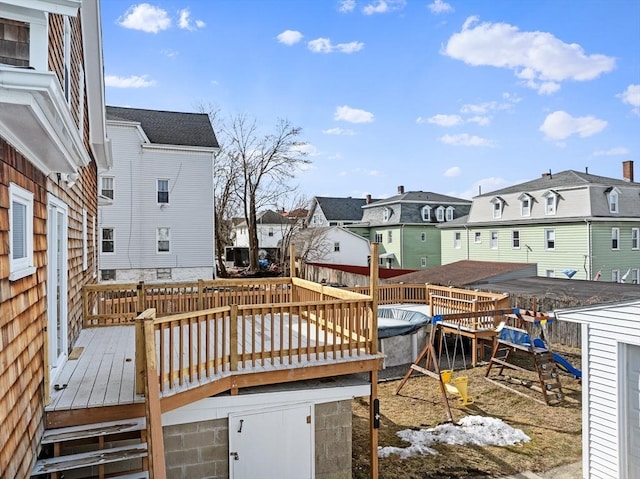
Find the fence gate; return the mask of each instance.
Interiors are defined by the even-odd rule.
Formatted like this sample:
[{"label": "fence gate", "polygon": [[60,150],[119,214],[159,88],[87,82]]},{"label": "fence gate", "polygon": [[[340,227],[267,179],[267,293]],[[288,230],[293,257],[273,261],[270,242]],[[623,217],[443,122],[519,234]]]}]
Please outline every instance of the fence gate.
[{"label": "fence gate", "polygon": [[305,404],[277,408],[248,411],[229,415],[229,479],[302,479],[314,477],[314,440],[313,405]]}]

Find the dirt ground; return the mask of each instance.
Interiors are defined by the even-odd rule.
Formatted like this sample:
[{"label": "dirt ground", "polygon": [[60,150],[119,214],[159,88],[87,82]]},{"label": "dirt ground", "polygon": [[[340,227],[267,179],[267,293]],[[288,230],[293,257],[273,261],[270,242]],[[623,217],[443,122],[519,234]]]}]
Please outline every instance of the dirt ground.
[{"label": "dirt ground", "polygon": [[[457,376],[465,375],[469,377],[469,394],[475,398],[475,404],[460,409],[453,398],[449,400],[454,422],[469,414],[499,418],[511,426],[522,430],[531,438],[530,442],[514,446],[500,447],[488,447],[436,445],[439,454],[402,459],[396,455],[379,459],[379,479],[463,478],[467,479],[505,476],[528,470],[543,472],[563,464],[579,461],[581,457],[581,384],[571,376],[561,373],[561,381],[566,400],[559,406],[547,406],[531,399],[543,400],[542,393],[516,386],[527,398],[505,389],[484,379],[487,365],[455,372]],[[407,447],[408,443],[395,436],[399,430],[430,428],[447,421],[437,380],[415,372],[398,394],[394,394],[399,383],[398,379],[379,382],[378,389],[381,418],[378,443],[380,447],[388,446]],[[367,399],[355,399],[353,405],[353,479],[369,478],[369,405]],[[580,365],[579,350],[554,348],[575,365]],[[516,371],[504,372],[510,376],[530,380],[536,377]],[[523,357],[519,364],[526,365],[529,358]]]}]

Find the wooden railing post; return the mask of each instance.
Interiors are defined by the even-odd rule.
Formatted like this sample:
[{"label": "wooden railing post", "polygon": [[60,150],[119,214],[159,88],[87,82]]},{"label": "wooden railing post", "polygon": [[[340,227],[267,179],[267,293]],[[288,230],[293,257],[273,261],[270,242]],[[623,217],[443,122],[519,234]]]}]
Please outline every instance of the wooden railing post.
[{"label": "wooden railing post", "polygon": [[231,307],[230,316],[229,341],[230,369],[232,371],[238,371],[238,306],[234,303]]},{"label": "wooden railing post", "polygon": [[142,313],[146,308],[145,307],[145,303],[144,282],[140,281],[136,287],[137,303],[137,310],[138,314]]},{"label": "wooden railing post", "polygon": [[197,309],[200,310],[204,309],[203,298],[204,281],[201,279],[199,279],[198,282],[197,302],[196,305]]},{"label": "wooden railing post", "polygon": [[144,394],[145,390],[145,354],[144,319],[140,311],[135,320],[135,367],[136,371],[135,382],[135,390],[136,394]]},{"label": "wooden railing post", "polygon": [[295,246],[294,244],[290,244],[289,249],[289,266],[290,270],[289,274],[290,278],[296,277],[296,267],[295,250]]},{"label": "wooden railing post", "polygon": [[147,425],[147,443],[149,455],[150,475],[151,479],[166,479],[166,471],[160,401],[159,381],[156,363],[155,330],[154,322],[156,313],[154,309],[150,309],[148,314],[142,319],[144,332],[145,379],[145,409]]},{"label": "wooden railing post", "polygon": [[83,310],[82,316],[82,320],[83,328],[87,328],[88,308],[88,298],[87,285],[85,285],[82,290]]}]

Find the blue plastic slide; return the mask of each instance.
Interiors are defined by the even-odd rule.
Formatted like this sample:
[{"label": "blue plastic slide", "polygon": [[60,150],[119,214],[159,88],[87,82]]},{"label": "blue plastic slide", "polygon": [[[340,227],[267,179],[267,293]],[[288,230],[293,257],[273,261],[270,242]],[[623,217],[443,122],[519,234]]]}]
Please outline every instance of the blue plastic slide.
[{"label": "blue plastic slide", "polygon": [[[565,358],[559,354],[554,352],[553,355],[554,361],[560,369],[572,375],[577,379],[581,379],[582,375],[582,371],[576,368]],[[534,338],[534,346],[542,348],[547,348],[543,341],[539,338]]]}]

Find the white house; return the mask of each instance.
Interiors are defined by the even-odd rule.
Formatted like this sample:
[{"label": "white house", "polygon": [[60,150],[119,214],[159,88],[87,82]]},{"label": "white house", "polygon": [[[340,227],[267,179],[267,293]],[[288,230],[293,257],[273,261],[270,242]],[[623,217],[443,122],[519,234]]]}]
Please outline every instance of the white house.
[{"label": "white house", "polygon": [[323,227],[307,228],[296,233],[293,240],[298,255],[302,256],[305,261],[329,264],[359,266],[368,266],[368,259],[370,252],[370,244],[367,239],[342,227],[334,226],[330,227]]},{"label": "white house", "polygon": [[555,316],[560,320],[582,323],[582,380],[583,402],[582,406],[583,456],[583,478],[640,479],[640,300],[603,304],[556,311]]},{"label": "white house", "polygon": [[99,177],[100,204],[99,208],[100,280],[134,281],[179,280],[207,279],[214,277],[213,158],[218,146],[208,115],[114,107],[107,107],[107,134],[112,143],[113,168]]},{"label": "white house", "polygon": [[371,195],[367,195],[366,198],[336,197],[323,197],[317,196],[312,199],[310,203],[307,219],[308,227],[342,226],[359,222],[362,220],[363,212],[362,207],[376,200],[372,200]]},{"label": "white house", "polygon": [[[281,242],[288,234],[291,228],[295,226],[295,221],[277,212],[270,210],[265,210],[257,214],[256,222],[257,228],[258,244],[260,248],[278,248]],[[245,220],[235,226],[236,235],[235,233],[234,247],[241,248],[249,248],[249,239],[247,223]]]}]

